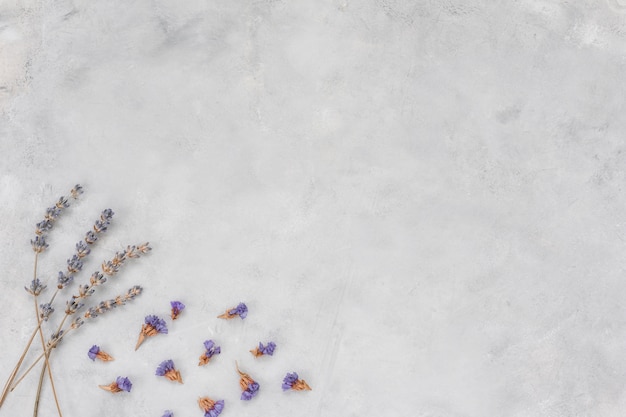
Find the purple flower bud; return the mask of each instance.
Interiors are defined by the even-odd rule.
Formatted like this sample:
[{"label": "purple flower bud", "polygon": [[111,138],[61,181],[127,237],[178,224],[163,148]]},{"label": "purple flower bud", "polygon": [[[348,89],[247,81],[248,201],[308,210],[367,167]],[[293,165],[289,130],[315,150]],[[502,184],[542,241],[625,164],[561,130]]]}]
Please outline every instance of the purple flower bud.
[{"label": "purple flower bud", "polygon": [[178,301],[172,301],[170,302],[171,306],[171,316],[172,320],[176,320],[180,314],[185,308],[185,306],[182,302]]},{"label": "purple flower bud", "polygon": [[48,321],[50,315],[54,312],[54,308],[52,307],[50,303],[40,304],[40,316],[42,320],[47,321]]},{"label": "purple flower bud", "polygon": [[100,217],[101,221],[107,223],[107,225],[111,221],[114,214],[113,209],[112,211],[109,207],[108,209],[103,210]]},{"label": "purple flower bud", "polygon": [[169,371],[175,370],[175,366],[173,361],[170,359],[171,360],[166,360],[160,363],[156,370],[156,375],[159,376],[163,376]]},{"label": "purple flower bud", "polygon": [[69,203],[67,199],[68,198],[61,196],[63,197],[60,197],[56,204],[55,203],[56,208],[61,209],[67,208],[69,207]]},{"label": "purple flower bud", "polygon": [[84,239],[87,244],[92,244],[96,242],[98,238],[95,232],[91,231],[88,231],[86,234]]},{"label": "purple flower bud", "polygon": [[30,286],[28,287],[24,287],[26,291],[30,293],[31,295],[38,296],[46,287],[46,286],[42,284],[40,280],[36,278],[36,279],[32,280]]},{"label": "purple flower bud", "polygon": [[34,252],[39,253],[43,252],[49,245],[46,242],[44,237],[42,236],[36,236],[35,239],[31,240],[31,245],[34,251]]},{"label": "purple flower bud", "polygon": [[87,245],[84,241],[81,241],[76,244],[76,253],[79,258],[83,258],[90,254],[90,250],[91,251]]},{"label": "purple flower bud", "polygon": [[73,276],[71,275],[67,275],[63,272],[59,270],[57,280],[58,282],[58,286],[60,289],[65,287],[73,281]]},{"label": "purple flower bud", "polygon": [[270,341],[265,347],[261,342],[259,344],[258,351],[264,355],[267,355],[272,356],[276,347],[275,343]]},{"label": "purple flower bud", "polygon": [[163,415],[162,417],[173,417],[174,415],[172,411],[168,410],[166,410]]},{"label": "purple flower bud", "polygon": [[70,196],[71,194],[72,198],[77,199],[82,193],[83,195],[83,188],[80,184],[76,184],[70,191]]},{"label": "purple flower bud", "polygon": [[257,395],[258,391],[260,387],[258,383],[256,382],[253,382],[249,383],[246,389],[242,392],[241,396],[241,400],[250,400]]},{"label": "purple flower bud", "polygon": [[145,324],[151,326],[159,333],[167,334],[168,330],[165,321],[158,317],[158,316],[153,315],[149,315],[145,317]]},{"label": "purple flower bud", "polygon": [[283,391],[291,390],[300,391],[306,390],[310,392],[311,388],[304,380],[300,380],[297,373],[293,372],[294,373],[287,373],[283,380],[282,387]]},{"label": "purple flower bud", "polygon": [[131,391],[132,385],[131,381],[128,378],[119,376],[121,377],[117,377],[116,382],[117,385],[121,390],[129,392]]},{"label": "purple flower bud", "polygon": [[295,372],[291,373],[287,373],[283,380],[282,388],[283,390],[287,390],[291,389],[293,385],[298,379],[298,374]]},{"label": "purple flower bud", "polygon": [[47,221],[53,222],[57,219],[61,212],[60,208],[54,207],[50,207],[46,209],[46,213],[44,217]]},{"label": "purple flower bud", "polygon": [[100,350],[99,346],[95,345],[94,345],[89,349],[88,353],[88,357],[93,361],[95,361],[97,355],[100,351]]},{"label": "purple flower bud", "polygon": [[50,220],[44,220],[36,224],[36,228],[35,233],[40,236],[43,235],[53,228],[53,226]]},{"label": "purple flower bud", "polygon": [[206,354],[209,358],[217,354],[221,354],[221,348],[215,344],[213,340],[208,340],[204,342],[204,345],[206,350]]},{"label": "purple flower bud", "polygon": [[72,258],[68,259],[67,262],[67,267],[68,271],[72,274],[76,273],[82,270],[83,264],[83,263],[77,255],[73,255]]},{"label": "purple flower bud", "polygon": [[239,315],[241,319],[245,319],[247,315],[248,311],[247,305],[243,303],[239,303],[237,307],[233,309],[229,310],[228,314],[232,316],[237,315]]}]

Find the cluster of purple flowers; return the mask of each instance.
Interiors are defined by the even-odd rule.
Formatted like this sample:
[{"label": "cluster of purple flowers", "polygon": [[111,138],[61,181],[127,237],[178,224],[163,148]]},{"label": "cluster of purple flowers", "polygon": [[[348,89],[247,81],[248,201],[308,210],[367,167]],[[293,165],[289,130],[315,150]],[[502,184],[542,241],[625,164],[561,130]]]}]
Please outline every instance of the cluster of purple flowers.
[{"label": "cluster of purple flowers", "polygon": [[126,377],[117,376],[116,380],[116,384],[118,388],[124,391],[129,392],[131,391],[132,385],[131,381]]},{"label": "cluster of purple flowers", "polygon": [[258,383],[255,381],[249,382],[246,388],[242,393],[241,396],[241,400],[250,400],[257,395],[258,392],[260,387]]},{"label": "cluster of purple flowers", "polygon": [[245,319],[247,317],[248,309],[245,303],[239,303],[236,307],[228,311],[228,315],[233,316],[238,315],[241,319]]},{"label": "cluster of purple flowers", "polygon": [[175,371],[175,366],[173,360],[169,359],[164,361],[160,363],[156,370],[155,374],[158,376],[163,376],[167,373],[171,371]]},{"label": "cluster of purple flowers", "polygon": [[168,332],[167,326],[165,321],[157,316],[155,315],[149,315],[145,317],[145,324],[152,327],[152,328],[156,330],[157,333],[167,334]]},{"label": "cluster of purple flowers", "polygon": [[171,316],[172,320],[176,320],[181,313],[185,308],[185,306],[182,302],[178,301],[172,301],[170,302],[171,308]]}]

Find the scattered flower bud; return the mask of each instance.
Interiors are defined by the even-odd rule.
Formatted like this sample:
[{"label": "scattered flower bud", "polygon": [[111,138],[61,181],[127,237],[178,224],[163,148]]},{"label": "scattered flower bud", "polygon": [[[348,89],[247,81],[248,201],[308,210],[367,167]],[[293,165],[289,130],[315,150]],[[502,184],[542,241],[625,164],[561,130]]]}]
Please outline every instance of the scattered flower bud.
[{"label": "scattered flower bud", "polygon": [[221,348],[218,346],[216,346],[213,340],[206,340],[204,343],[205,349],[205,353],[202,355],[200,357],[198,366],[206,365],[210,360],[213,356],[221,353]]},{"label": "scattered flower bud", "polygon": [[240,381],[239,381],[242,392],[240,399],[243,400],[250,400],[257,395],[258,391],[260,387],[258,383],[251,378],[248,374],[241,372],[237,365],[237,371],[240,376]]},{"label": "scattered flower bud", "polygon": [[270,341],[267,345],[264,346],[263,343],[259,342],[259,346],[254,349],[250,351],[255,357],[266,355],[272,356],[276,347],[275,343]]},{"label": "scattered flower bud", "polygon": [[163,415],[162,417],[173,417],[174,415],[172,411],[168,410],[166,410]]},{"label": "scattered flower bud", "polygon": [[300,391],[305,390],[311,390],[310,386],[303,380],[299,380],[297,372],[287,373],[283,380],[282,387],[283,391],[292,390]]},{"label": "scattered flower bud", "polygon": [[89,349],[88,353],[88,357],[93,361],[97,358],[101,360],[106,362],[114,360],[110,355],[100,349],[98,345],[94,345]]},{"label": "scattered flower bud", "polygon": [[147,337],[151,337],[156,335],[160,333],[167,334],[168,330],[165,321],[154,315],[149,315],[145,317],[145,323],[142,327],[135,349],[136,350],[138,349],[145,339]]},{"label": "scattered flower bud", "polygon": [[171,316],[172,320],[176,320],[181,313],[185,308],[185,306],[182,302],[178,301],[172,301],[170,302],[171,306]]},{"label": "scattered flower bud", "polygon": [[116,381],[108,385],[99,385],[99,388],[113,393],[117,393],[123,391],[130,392],[132,387],[132,383],[128,378],[119,376]]},{"label": "scattered flower bud", "polygon": [[166,360],[161,363],[157,368],[155,374],[158,376],[162,376],[166,377],[169,381],[176,381],[182,384],[183,382],[179,371],[175,367],[174,362],[170,359],[171,360]]},{"label": "scattered flower bud", "polygon": [[247,315],[248,311],[248,310],[247,306],[243,303],[239,303],[237,307],[226,310],[226,312],[216,317],[226,319],[232,319],[238,316],[242,319],[245,319]]},{"label": "scattered flower bud", "polygon": [[220,400],[216,401],[213,400],[208,397],[203,397],[198,400],[199,407],[205,412],[204,417],[217,417],[222,411],[224,407],[224,400]]}]

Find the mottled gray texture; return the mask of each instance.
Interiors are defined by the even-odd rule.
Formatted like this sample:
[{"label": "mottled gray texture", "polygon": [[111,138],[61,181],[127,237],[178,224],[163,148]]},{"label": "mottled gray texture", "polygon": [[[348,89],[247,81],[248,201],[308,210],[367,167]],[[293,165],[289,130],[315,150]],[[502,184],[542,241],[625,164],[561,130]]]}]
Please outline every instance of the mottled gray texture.
[{"label": "mottled gray texture", "polygon": [[[155,249],[101,289],[99,301],[139,283],[146,290],[136,301],[82,328],[51,357],[65,416],[159,416],[168,408],[178,416],[202,415],[195,402],[202,395],[227,400],[223,416],[408,416],[431,417],[537,416],[622,416],[626,405],[626,138],[626,3],[622,1],[365,0],[273,1],[62,1],[0,1],[0,291],[3,303],[0,378],[4,381],[34,323],[31,302],[22,288],[32,279],[31,232],[45,209],[77,182],[85,184],[85,194],[50,233],[50,249],[40,260],[41,279],[52,280],[101,210],[111,206],[117,216],[76,280],[82,283],[99,264],[127,245],[149,240]],[[145,314],[168,315],[170,300],[180,300],[188,306],[166,335],[149,338],[136,353],[134,347]],[[28,415],[36,378],[34,374],[7,399],[0,416]],[[258,396],[249,402],[241,402],[235,361],[262,385]],[[171,357],[186,383],[177,385],[153,375],[155,366]],[[281,392],[282,377],[295,370],[314,390],[306,393]],[[131,377],[133,392],[114,396],[97,388],[119,375]],[[207,367],[196,366],[205,340],[213,339],[223,350]],[[249,307],[247,320],[220,321],[214,317],[243,300]],[[248,351],[267,339],[277,343],[275,356],[254,359]],[[94,343],[116,358],[112,363],[91,362],[86,353]],[[44,390],[41,417],[56,415],[49,386]]]}]

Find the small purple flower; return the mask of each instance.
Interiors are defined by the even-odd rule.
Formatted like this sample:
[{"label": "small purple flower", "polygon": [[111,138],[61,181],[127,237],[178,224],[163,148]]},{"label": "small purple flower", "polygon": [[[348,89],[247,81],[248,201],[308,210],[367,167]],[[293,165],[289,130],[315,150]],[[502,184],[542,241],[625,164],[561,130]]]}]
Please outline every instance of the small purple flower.
[{"label": "small purple flower", "polygon": [[237,307],[229,311],[229,315],[239,315],[241,319],[245,319],[247,315],[248,311],[247,305],[243,303],[239,303]]},{"label": "small purple flower", "polygon": [[264,355],[267,355],[272,356],[276,347],[275,343],[270,341],[265,347],[260,341],[258,350]]},{"label": "small purple flower", "polygon": [[162,362],[157,368],[155,374],[158,376],[162,376],[166,377],[169,381],[176,381],[182,384],[183,382],[179,371],[175,367],[174,362],[170,359],[171,360],[166,360]]},{"label": "small purple flower", "polygon": [[283,380],[282,387],[283,391],[291,390],[300,391],[306,390],[310,391],[311,389],[309,385],[304,380],[300,380],[297,373],[293,372],[294,373],[287,373]]},{"label": "small purple flower", "polygon": [[72,258],[68,259],[67,262],[67,266],[68,272],[72,273],[73,274],[78,272],[82,270],[83,264],[78,255],[73,255]]},{"label": "small purple flower", "polygon": [[60,208],[54,207],[50,207],[46,209],[45,220],[52,222],[58,218],[61,212]]},{"label": "small purple flower", "polygon": [[95,345],[94,345],[89,349],[88,353],[88,357],[93,361],[95,361],[96,358],[98,353],[100,352],[100,350],[99,346]]},{"label": "small purple flower", "polygon": [[223,411],[224,407],[224,400],[220,400],[216,401],[213,400],[208,397],[203,397],[198,400],[199,407],[205,412],[204,417],[217,417]]},{"label": "small purple flower", "polygon": [[174,415],[172,411],[168,410],[166,410],[163,415],[162,417],[173,417]]},{"label": "small purple flower", "polygon": [[204,354],[200,356],[199,366],[207,364],[213,356],[221,353],[221,348],[215,344],[213,340],[206,340],[204,343],[205,350],[206,350]]},{"label": "small purple flower", "polygon": [[36,236],[35,239],[31,240],[31,245],[32,247],[34,252],[39,253],[43,252],[49,245],[46,242],[44,237],[42,236]]},{"label": "small purple flower", "polygon": [[131,392],[132,385],[131,381],[126,377],[120,377],[122,376],[118,377],[117,376],[116,382],[117,386],[122,390],[127,392]]},{"label": "small purple flower", "polygon": [[49,302],[44,304],[40,304],[40,318],[44,321],[48,321],[50,315],[54,312],[54,309]]},{"label": "small purple flower", "polygon": [[282,389],[286,391],[287,390],[291,389],[293,385],[298,379],[298,374],[295,372],[291,373],[287,373],[283,380],[282,387]]},{"label": "small purple flower", "polygon": [[49,220],[44,220],[36,224],[36,228],[35,233],[40,236],[43,235],[51,230],[53,226],[51,221]]},{"label": "small purple flower", "polygon": [[91,251],[87,245],[84,241],[81,241],[76,244],[76,251],[77,255],[79,258],[83,258],[90,254]]},{"label": "small purple flower", "polygon": [[149,315],[145,317],[145,324],[151,326],[159,333],[167,334],[168,330],[165,321],[157,316],[153,315]]},{"label": "small purple flower", "polygon": [[181,313],[185,308],[185,306],[182,302],[178,301],[172,301],[170,302],[171,306],[171,316],[172,320],[176,320]]},{"label": "small purple flower", "polygon": [[88,231],[86,234],[84,239],[87,244],[91,244],[95,243],[98,239],[97,235],[96,233],[92,231]]},{"label": "small purple flower", "polygon": [[26,291],[30,293],[31,295],[38,296],[46,287],[46,286],[42,284],[40,280],[37,278],[33,280],[32,279],[30,286],[28,287],[24,287]]},{"label": "small purple flower", "polygon": [[240,303],[234,308],[226,310],[226,312],[218,316],[218,318],[231,319],[237,316],[238,316],[242,319],[246,318],[248,311],[247,307],[244,303]]},{"label": "small purple flower", "polygon": [[253,382],[249,383],[246,389],[242,392],[241,396],[241,400],[246,400],[246,401],[250,400],[257,395],[258,391],[260,387],[258,383],[256,382]]},{"label": "small purple flower", "polygon": [[170,359],[171,360],[166,360],[162,362],[159,365],[156,370],[156,375],[159,376],[163,376],[168,372],[174,370],[175,368],[174,362]]},{"label": "small purple flower", "polygon": [[145,317],[145,323],[142,327],[135,349],[136,350],[138,349],[145,339],[147,337],[151,337],[156,335],[160,333],[167,334],[168,330],[165,321],[158,317],[154,315],[149,315]]}]

